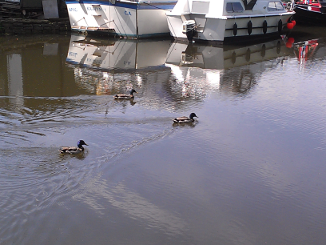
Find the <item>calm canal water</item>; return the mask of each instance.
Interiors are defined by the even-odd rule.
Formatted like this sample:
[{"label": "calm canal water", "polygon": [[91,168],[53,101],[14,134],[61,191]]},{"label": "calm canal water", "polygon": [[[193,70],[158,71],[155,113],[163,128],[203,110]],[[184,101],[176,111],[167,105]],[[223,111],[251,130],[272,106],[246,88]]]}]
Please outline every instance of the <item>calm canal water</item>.
[{"label": "calm canal water", "polygon": [[[142,41],[110,40],[75,35],[63,36],[0,37],[0,245],[73,244],[199,244],[246,244],[279,244],[288,245],[325,244],[326,238],[326,164],[326,55],[325,29],[297,27],[292,34],[295,42],[279,40],[242,47],[216,47],[173,43],[169,40]],[[61,156],[58,151],[60,145],[75,145],[80,138],[89,143],[81,156]],[[199,117],[195,124],[183,126],[173,125],[172,118],[189,114],[194,111]],[[133,87],[137,92],[133,101],[114,101],[113,94],[130,91]]]}]

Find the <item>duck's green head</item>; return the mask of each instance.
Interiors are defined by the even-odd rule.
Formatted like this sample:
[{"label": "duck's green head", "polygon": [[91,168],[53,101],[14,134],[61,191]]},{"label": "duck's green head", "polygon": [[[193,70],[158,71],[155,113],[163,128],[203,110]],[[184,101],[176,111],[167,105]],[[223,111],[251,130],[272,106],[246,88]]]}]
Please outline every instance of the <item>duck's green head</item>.
[{"label": "duck's green head", "polygon": [[130,95],[133,95],[133,93],[137,93],[133,88],[130,92]]},{"label": "duck's green head", "polygon": [[192,118],[197,117],[198,119],[198,117],[195,113],[191,113],[189,117],[190,119],[194,119]]},{"label": "duck's green head", "polygon": [[78,148],[82,148],[83,145],[87,145],[83,140],[79,140],[77,144]]}]

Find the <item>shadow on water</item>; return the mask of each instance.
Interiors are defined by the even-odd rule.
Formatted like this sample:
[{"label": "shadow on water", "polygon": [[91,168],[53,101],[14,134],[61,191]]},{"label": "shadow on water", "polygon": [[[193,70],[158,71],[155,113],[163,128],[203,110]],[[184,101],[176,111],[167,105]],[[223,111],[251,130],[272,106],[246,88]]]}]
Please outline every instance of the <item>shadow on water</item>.
[{"label": "shadow on water", "polygon": [[79,160],[84,160],[87,156],[89,154],[88,150],[85,150],[85,151],[78,154],[60,154],[60,158],[63,162],[63,160],[67,160],[69,158],[75,158]]},{"label": "shadow on water", "polygon": [[294,38],[296,42],[305,41],[312,39],[318,39],[323,40],[326,36],[326,27],[309,26],[301,25],[296,25],[293,29],[288,36]]}]

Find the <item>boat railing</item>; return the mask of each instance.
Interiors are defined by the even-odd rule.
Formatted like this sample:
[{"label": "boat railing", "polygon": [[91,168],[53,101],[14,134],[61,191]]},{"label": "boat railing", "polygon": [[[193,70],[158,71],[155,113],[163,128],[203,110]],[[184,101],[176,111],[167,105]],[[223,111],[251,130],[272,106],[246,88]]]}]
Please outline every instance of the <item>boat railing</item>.
[{"label": "boat railing", "polygon": [[123,2],[136,3],[140,4],[142,3],[147,4],[151,4],[159,2],[160,3],[165,2],[163,3],[175,2],[177,1],[171,0],[150,0],[152,1],[144,0],[117,0],[115,1]]},{"label": "boat railing", "polygon": [[139,0],[118,0],[116,1],[122,2],[126,2],[139,3]]}]

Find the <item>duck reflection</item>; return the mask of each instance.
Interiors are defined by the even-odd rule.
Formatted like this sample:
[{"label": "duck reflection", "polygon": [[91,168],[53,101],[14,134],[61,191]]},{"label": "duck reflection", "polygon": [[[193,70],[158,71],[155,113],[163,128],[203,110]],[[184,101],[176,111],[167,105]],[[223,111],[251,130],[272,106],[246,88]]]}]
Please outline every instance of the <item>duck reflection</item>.
[{"label": "duck reflection", "polygon": [[[195,92],[206,86],[207,90],[212,89],[240,94],[247,93],[257,82],[257,78],[266,68],[273,67],[281,63],[291,54],[291,50],[287,48],[282,40],[275,40],[269,42],[247,46],[226,46],[220,47],[195,44],[188,44],[175,42],[171,46],[167,56],[166,65],[170,66],[174,75],[176,81],[182,88],[182,96],[187,97],[197,93]],[[200,89],[189,81],[196,81],[197,86],[198,81],[206,83]]]},{"label": "duck reflection", "polygon": [[59,157],[60,161],[63,161],[68,159],[72,157],[73,158],[80,160],[85,160],[88,154],[89,154],[88,150],[85,150],[85,151],[79,154],[68,154],[70,155],[64,154],[60,154]]},{"label": "duck reflection", "polygon": [[184,123],[182,124],[173,122],[172,125],[172,127],[177,128],[183,127],[186,128],[194,128],[198,123],[198,121],[195,121],[191,123]]},{"label": "duck reflection", "polygon": [[123,108],[127,108],[128,104],[129,105],[133,106],[138,102],[134,101],[134,98],[126,100],[119,99],[115,99],[114,102],[115,105],[119,105],[123,107]]}]

